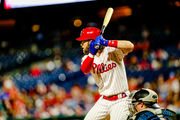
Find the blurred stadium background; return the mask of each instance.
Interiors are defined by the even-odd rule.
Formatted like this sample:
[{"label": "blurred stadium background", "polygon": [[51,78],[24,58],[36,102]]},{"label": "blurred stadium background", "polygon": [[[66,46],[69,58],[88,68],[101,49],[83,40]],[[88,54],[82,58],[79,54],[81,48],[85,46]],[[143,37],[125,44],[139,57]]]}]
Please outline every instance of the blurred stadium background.
[{"label": "blurred stadium background", "polygon": [[[148,0],[145,1],[141,0],[100,0],[84,1],[80,0],[76,3],[56,4],[47,5],[27,6],[36,1],[30,0],[26,5],[25,1],[21,4],[21,0],[1,0],[0,7],[0,100],[0,120],[11,119],[47,119],[51,120],[66,119],[73,120],[71,119],[81,120],[93,105],[99,96],[97,88],[91,75],[85,75],[81,72],[80,67],[82,52],[80,48],[80,43],[74,40],[79,36],[80,32],[83,28],[88,26],[101,27],[105,13],[108,7],[114,7],[114,13],[110,22],[104,34],[105,39],[126,39],[132,41],[135,46],[135,50],[124,59],[126,66],[127,74],[130,91],[144,87],[155,90],[159,96],[159,103],[161,107],[168,108],[175,111],[179,116],[180,112],[180,29],[180,20],[179,16],[180,10],[180,0],[166,0],[162,1]],[[69,0],[63,0],[66,2]],[[22,7],[19,5],[25,5]]]}]

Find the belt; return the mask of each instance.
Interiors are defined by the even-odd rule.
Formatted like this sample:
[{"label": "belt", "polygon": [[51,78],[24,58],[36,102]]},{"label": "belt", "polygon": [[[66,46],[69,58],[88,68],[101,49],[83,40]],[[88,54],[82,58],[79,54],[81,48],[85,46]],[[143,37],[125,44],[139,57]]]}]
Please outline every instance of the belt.
[{"label": "belt", "polygon": [[[103,99],[107,100],[112,101],[119,99],[121,99],[127,97],[128,93],[127,95],[127,92],[122,92],[124,93],[120,93],[120,94],[107,97],[108,96],[103,96]],[[129,91],[128,92],[129,94]]]}]

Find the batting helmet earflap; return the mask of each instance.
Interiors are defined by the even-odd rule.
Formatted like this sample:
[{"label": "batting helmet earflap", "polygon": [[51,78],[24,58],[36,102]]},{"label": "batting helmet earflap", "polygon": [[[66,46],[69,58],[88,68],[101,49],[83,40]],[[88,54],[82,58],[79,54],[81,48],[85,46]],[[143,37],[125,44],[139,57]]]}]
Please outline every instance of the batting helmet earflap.
[{"label": "batting helmet earflap", "polygon": [[81,32],[80,38],[79,36],[76,40],[80,41],[93,39],[94,41],[95,39],[95,38],[101,34],[101,33],[100,29],[99,29],[95,27],[86,27],[88,28],[84,28]]}]

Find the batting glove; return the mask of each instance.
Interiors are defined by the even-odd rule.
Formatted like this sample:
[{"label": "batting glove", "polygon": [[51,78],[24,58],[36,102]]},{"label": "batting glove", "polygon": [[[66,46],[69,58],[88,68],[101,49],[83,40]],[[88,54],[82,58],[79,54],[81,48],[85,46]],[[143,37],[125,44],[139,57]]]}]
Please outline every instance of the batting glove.
[{"label": "batting glove", "polygon": [[106,46],[108,46],[108,40],[104,39],[102,35],[100,35],[96,37],[96,40],[100,40],[101,45]]},{"label": "batting glove", "polygon": [[96,54],[98,50],[96,47],[96,46],[100,46],[101,44],[100,45],[100,40],[98,38],[97,40],[91,41],[90,45],[89,50],[91,54],[96,55]]}]

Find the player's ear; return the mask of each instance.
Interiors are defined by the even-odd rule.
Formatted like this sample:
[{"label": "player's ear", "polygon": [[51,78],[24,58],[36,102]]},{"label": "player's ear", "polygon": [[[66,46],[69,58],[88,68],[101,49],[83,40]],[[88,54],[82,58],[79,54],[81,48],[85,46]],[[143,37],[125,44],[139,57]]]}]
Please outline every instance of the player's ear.
[{"label": "player's ear", "polygon": [[142,109],[148,108],[147,107],[142,101],[141,106]]},{"label": "player's ear", "polygon": [[141,109],[142,108],[145,106],[143,102],[141,102],[140,105]]}]

